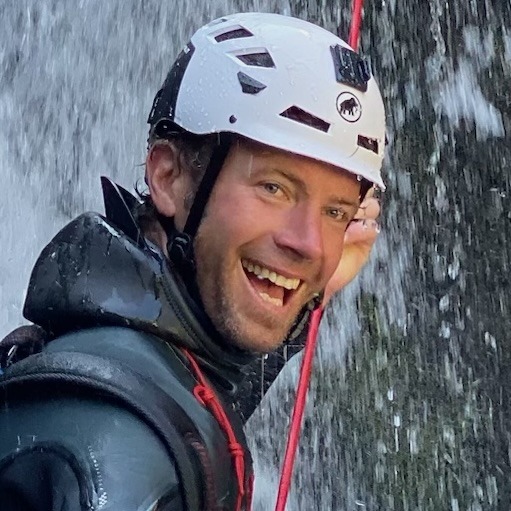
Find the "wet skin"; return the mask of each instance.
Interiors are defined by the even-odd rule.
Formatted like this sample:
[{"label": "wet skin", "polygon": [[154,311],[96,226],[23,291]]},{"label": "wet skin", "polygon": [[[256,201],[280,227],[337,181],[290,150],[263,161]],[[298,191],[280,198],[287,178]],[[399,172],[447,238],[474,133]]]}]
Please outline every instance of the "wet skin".
[{"label": "wet skin", "polygon": [[[237,345],[256,351],[270,351],[282,343],[302,307],[317,293],[323,290],[336,268],[342,255],[344,234],[359,207],[359,184],[354,176],[328,165],[301,156],[254,146],[240,145],[232,151],[224,166],[216,183],[196,239],[197,280],[206,311],[221,333]],[[256,264],[287,278],[301,279],[296,290],[285,290],[266,279],[260,280],[243,266],[242,262]],[[282,305],[272,303],[264,295],[281,297]]]},{"label": "wet skin", "polygon": [[[222,335],[232,343],[250,350],[264,352],[272,350],[282,343],[300,310],[317,293],[322,291],[337,267],[342,254],[346,229],[359,208],[359,183],[353,175],[327,164],[260,145],[242,143],[233,147],[216,182],[195,241],[198,285],[206,312]],[[176,227],[183,228],[188,211],[183,198],[188,193],[192,183],[185,172],[176,172],[177,160],[169,147],[151,151],[147,160],[148,181],[153,201],[160,212],[175,218]],[[301,280],[296,290],[285,290],[266,279],[260,279],[246,268],[248,262],[268,269],[286,278]]]}]

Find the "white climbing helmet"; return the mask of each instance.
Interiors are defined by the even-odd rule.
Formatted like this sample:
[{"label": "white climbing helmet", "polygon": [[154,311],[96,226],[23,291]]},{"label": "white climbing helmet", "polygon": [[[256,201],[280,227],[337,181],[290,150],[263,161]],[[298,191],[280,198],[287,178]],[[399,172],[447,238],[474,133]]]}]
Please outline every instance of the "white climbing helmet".
[{"label": "white climbing helmet", "polygon": [[385,115],[383,102],[377,84],[364,60],[337,36],[322,28],[300,19],[270,13],[244,13],[222,17],[199,29],[177,59],[155,101],[148,121],[152,130],[163,121],[174,123],[193,134],[235,133],[270,146],[302,155],[337,166],[384,188],[381,172],[385,141]]}]

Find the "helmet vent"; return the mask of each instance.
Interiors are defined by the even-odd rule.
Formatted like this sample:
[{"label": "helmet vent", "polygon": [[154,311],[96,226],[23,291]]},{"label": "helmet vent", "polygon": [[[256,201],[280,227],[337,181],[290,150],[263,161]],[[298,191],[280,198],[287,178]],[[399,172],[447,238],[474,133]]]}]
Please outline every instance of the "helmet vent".
[{"label": "helmet vent", "polygon": [[281,117],[287,118],[323,132],[328,132],[330,125],[329,123],[311,114],[296,106],[292,106],[280,114]]},{"label": "helmet vent", "polygon": [[251,37],[254,35],[251,32],[244,28],[238,25],[234,27],[229,27],[229,30],[215,36],[215,40],[218,42],[222,42],[227,40]]},{"label": "helmet vent", "polygon": [[363,148],[371,151],[377,154],[378,154],[379,147],[378,140],[373,138],[365,137],[361,135],[358,135],[357,145]]},{"label": "helmet vent", "polygon": [[240,71],[237,75],[239,81],[242,88],[242,93],[252,94],[256,94],[266,88],[266,85],[258,81],[244,73]]},{"label": "helmet vent", "polygon": [[255,53],[240,55],[236,56],[240,61],[249,66],[261,67],[270,68],[276,68],[275,64],[271,56],[268,52],[263,52],[259,53]]}]

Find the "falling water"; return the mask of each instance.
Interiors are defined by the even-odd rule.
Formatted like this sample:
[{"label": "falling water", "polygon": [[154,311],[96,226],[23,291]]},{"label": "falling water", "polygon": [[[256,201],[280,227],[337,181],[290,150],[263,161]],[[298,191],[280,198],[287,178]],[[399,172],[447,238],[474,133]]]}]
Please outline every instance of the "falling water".
[{"label": "falling water", "polygon": [[[388,108],[388,155],[385,167],[388,189],[384,197],[383,230],[373,258],[358,280],[338,297],[325,318],[289,510],[350,511],[410,510],[449,511],[509,510],[511,506],[511,405],[507,381],[511,381],[510,318],[511,187],[508,166],[511,161],[511,3],[507,0],[407,0],[367,0],[361,49],[370,57]],[[0,173],[4,194],[0,204],[2,256],[0,262],[0,333],[21,323],[21,308],[31,266],[43,245],[67,221],[84,210],[101,210],[99,175],[107,174],[128,188],[142,177],[146,132],[145,122],[153,97],[178,50],[196,28],[214,17],[240,10],[261,10],[295,15],[347,33],[349,0],[236,1],[176,0],[169,2],[124,0],[90,1],[23,0],[0,3]],[[247,427],[257,461],[256,509],[272,509],[297,368],[297,360],[291,363]]]}]

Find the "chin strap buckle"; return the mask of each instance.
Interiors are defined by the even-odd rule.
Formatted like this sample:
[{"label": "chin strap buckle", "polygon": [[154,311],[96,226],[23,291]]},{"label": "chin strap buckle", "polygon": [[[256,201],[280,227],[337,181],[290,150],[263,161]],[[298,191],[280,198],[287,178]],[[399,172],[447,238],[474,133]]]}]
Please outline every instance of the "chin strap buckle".
[{"label": "chin strap buckle", "polygon": [[170,260],[181,270],[187,273],[195,273],[195,260],[193,250],[193,240],[189,234],[180,232],[175,232],[167,244],[168,255]]}]

